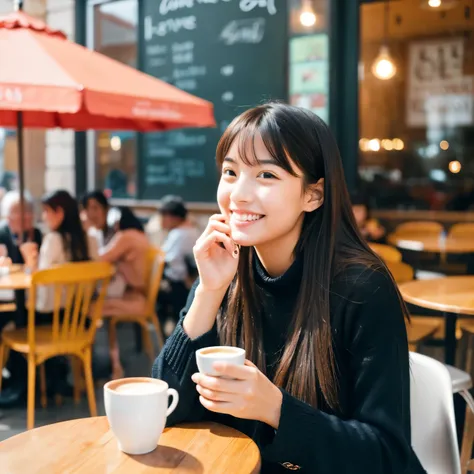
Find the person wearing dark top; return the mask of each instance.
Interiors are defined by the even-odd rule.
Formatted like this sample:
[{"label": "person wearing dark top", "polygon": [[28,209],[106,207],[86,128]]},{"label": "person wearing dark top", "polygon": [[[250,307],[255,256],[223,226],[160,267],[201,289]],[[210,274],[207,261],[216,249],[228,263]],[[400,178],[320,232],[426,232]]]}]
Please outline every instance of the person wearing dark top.
[{"label": "person wearing dark top", "polygon": [[355,194],[351,196],[352,208],[357,225],[361,234],[368,242],[379,243],[386,243],[386,229],[379,223],[377,219],[372,218],[369,201],[363,194]]},{"label": "person wearing dark top", "polygon": [[[24,232],[23,239],[20,239],[21,226],[20,201],[20,194],[16,191],[10,191],[3,197],[1,205],[3,222],[0,223],[0,243],[6,246],[8,256],[14,264],[25,264],[20,249],[20,242],[35,241],[40,248],[42,241],[42,233],[34,226],[33,201],[27,192],[24,198],[24,205],[23,226]],[[24,393],[26,386],[26,364],[22,355],[12,351],[7,366],[12,378],[6,380],[0,395],[0,407],[6,407],[16,404]],[[14,301],[18,310],[14,312],[2,312],[0,319],[0,331],[12,320],[17,328],[26,327],[25,291],[19,290],[14,292]]]},{"label": "person wearing dark top", "polygon": [[[425,472],[411,447],[409,355],[405,325],[406,310],[397,288],[384,264],[367,246],[355,223],[337,145],[325,123],[309,111],[282,104],[269,103],[247,111],[233,121],[219,142],[216,157],[221,170],[218,198],[221,213],[211,217],[207,228],[193,249],[200,277],[193,287],[178,324],[153,366],[152,376],[164,380],[179,392],[180,402],[167,421],[168,426],[183,422],[210,420],[232,426],[253,438],[262,452],[262,473],[298,472],[325,474],[420,474]],[[243,367],[217,363],[213,367],[222,377],[213,377],[198,373],[194,356],[197,349],[214,345],[231,345],[245,348],[247,360]]]}]

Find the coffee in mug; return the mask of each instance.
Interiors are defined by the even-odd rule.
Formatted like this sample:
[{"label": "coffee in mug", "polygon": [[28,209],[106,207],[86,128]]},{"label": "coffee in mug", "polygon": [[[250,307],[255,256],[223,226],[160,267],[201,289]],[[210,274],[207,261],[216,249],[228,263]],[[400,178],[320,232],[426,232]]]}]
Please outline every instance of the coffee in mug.
[{"label": "coffee in mug", "polygon": [[241,348],[229,346],[214,346],[201,349],[196,352],[196,360],[199,371],[204,374],[214,376],[219,375],[213,370],[213,365],[215,362],[222,361],[233,364],[240,365],[245,365],[245,350]]},{"label": "coffee in mug", "polygon": [[[154,450],[164,429],[167,417],[172,413],[178,404],[179,396],[176,390],[169,388],[166,382],[156,379],[144,377],[117,379],[104,385],[104,398],[106,414],[112,431],[117,439],[120,451],[134,455],[145,454]],[[173,400],[168,408],[169,395]]]}]

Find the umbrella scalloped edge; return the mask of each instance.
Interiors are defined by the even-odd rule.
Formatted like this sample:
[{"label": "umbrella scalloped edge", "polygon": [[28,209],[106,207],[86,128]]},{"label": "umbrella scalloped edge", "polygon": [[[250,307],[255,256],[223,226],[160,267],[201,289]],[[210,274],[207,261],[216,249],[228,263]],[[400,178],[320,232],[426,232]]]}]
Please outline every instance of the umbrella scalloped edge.
[{"label": "umbrella scalloped edge", "polygon": [[0,29],[28,29],[67,40],[67,36],[60,30],[51,29],[46,23],[39,19],[30,16],[22,12],[14,12],[0,17]]}]

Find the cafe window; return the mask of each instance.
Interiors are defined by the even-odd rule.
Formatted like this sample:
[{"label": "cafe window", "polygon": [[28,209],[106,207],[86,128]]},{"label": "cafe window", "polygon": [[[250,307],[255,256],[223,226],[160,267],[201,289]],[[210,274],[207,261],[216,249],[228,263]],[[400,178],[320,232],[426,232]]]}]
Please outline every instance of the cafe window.
[{"label": "cafe window", "polygon": [[[90,133],[89,160],[90,168],[93,172],[89,178],[89,186],[106,190],[112,198],[136,198],[137,163],[136,148],[136,133],[132,131],[99,131]],[[90,1],[88,25],[92,25],[89,41],[89,46],[101,53],[116,60],[135,68],[137,67],[137,35],[138,13],[138,0]]]},{"label": "cafe window", "polygon": [[290,27],[289,62],[289,99],[291,104],[309,109],[327,122],[329,113],[329,38],[328,31],[329,15],[328,0],[290,0],[289,19]]},{"label": "cafe window", "polygon": [[386,1],[361,4],[359,91],[360,111],[359,174],[362,187],[373,201],[372,205],[377,208],[396,209],[465,210],[474,208],[474,116],[473,112],[474,64],[474,16],[470,1],[457,0],[406,0]]}]

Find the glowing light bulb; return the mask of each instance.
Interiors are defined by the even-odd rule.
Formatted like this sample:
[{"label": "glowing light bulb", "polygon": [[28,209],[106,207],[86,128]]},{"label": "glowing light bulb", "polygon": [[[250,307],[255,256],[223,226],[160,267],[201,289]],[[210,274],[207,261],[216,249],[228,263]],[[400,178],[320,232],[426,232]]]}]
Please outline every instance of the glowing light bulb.
[{"label": "glowing light bulb", "polygon": [[429,0],[428,2],[428,6],[432,8],[436,8],[440,7],[442,3],[441,0]]},{"label": "glowing light bulb", "polygon": [[310,5],[307,5],[303,10],[300,15],[300,23],[305,27],[311,27],[315,25],[317,20],[316,15]]},{"label": "glowing light bulb", "polygon": [[372,67],[372,74],[379,79],[384,80],[388,80],[394,77],[397,71],[396,67],[390,55],[388,47],[382,46],[378,55]]},{"label": "glowing light bulb", "polygon": [[449,162],[449,171],[454,174],[456,174],[460,172],[462,167],[460,162],[456,160]]},{"label": "glowing light bulb", "polygon": [[119,136],[112,136],[110,140],[110,146],[113,151],[119,151],[121,148],[121,140]]},{"label": "glowing light bulb", "polygon": [[370,151],[377,152],[380,150],[380,140],[378,139],[371,139],[368,144],[368,147]]},{"label": "glowing light bulb", "polygon": [[440,148],[445,151],[449,149],[449,142],[445,140],[442,140],[440,143]]}]

